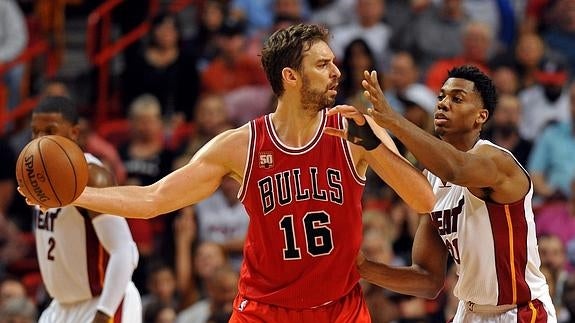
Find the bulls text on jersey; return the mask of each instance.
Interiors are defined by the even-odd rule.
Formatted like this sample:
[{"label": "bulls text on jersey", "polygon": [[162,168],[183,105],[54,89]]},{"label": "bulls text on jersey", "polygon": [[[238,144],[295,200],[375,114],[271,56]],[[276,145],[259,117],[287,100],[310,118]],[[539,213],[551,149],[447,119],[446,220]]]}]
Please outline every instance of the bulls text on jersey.
[{"label": "bulls text on jersey", "polygon": [[[263,210],[265,215],[272,211],[278,205],[283,206],[295,201],[302,201],[311,199],[321,201],[329,201],[340,205],[343,204],[343,194],[342,175],[340,170],[331,168],[327,168],[322,176],[326,177],[327,187],[320,187],[320,182],[318,178],[320,172],[317,167],[309,167],[308,171],[297,169],[285,170],[265,177],[259,180],[258,184]],[[310,187],[302,187],[302,176],[309,176]]]}]

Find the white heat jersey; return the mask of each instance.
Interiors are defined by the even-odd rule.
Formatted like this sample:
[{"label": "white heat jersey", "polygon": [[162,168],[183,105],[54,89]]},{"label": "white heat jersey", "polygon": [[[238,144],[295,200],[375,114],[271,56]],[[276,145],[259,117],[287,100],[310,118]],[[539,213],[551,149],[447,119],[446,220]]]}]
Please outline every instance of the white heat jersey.
[{"label": "white heat jersey", "polygon": [[[444,182],[430,172],[426,172],[437,199],[431,218],[454,260],[457,267],[458,281],[454,289],[455,296],[462,300],[484,305],[525,304],[529,301],[549,294],[545,278],[539,269],[540,265],[535,229],[534,216],[531,203],[533,191],[532,184],[527,194],[520,200],[511,204],[500,204],[480,199],[473,195],[467,188]],[[509,151],[485,140],[480,140],[476,145],[492,145],[512,155]]]},{"label": "white heat jersey", "polygon": [[[36,241],[37,256],[39,263],[43,281],[49,294],[60,303],[64,304],[84,301],[100,294],[102,290],[105,272],[109,255],[99,241],[87,211],[71,206],[59,208],[52,208],[43,213],[36,208],[34,216],[34,229]],[[88,164],[103,165],[97,158],[89,154],[85,154]]]}]

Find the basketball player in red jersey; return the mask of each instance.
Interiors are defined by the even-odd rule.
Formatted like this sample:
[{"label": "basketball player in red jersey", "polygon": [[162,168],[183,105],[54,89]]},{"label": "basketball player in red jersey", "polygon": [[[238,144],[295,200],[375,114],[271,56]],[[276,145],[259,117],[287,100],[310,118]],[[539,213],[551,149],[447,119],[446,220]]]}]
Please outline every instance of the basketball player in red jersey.
[{"label": "basketball player in red jersey", "polygon": [[[532,206],[533,185],[528,174],[509,151],[480,138],[480,132],[496,105],[496,93],[492,81],[474,66],[462,66],[452,69],[439,94],[435,115],[435,130],[439,139],[416,127],[394,111],[385,100],[375,72],[365,72],[363,85],[374,108],[369,111],[379,125],[390,130],[427,169],[426,174],[436,195],[436,204],[429,216],[422,217],[415,239],[412,252],[413,265],[409,267],[394,268],[357,257],[361,275],[371,282],[397,292],[431,298],[436,296],[444,284],[448,251],[451,255],[457,268],[458,280],[453,292],[460,301],[453,322],[557,322],[546,279],[539,269],[540,265]],[[350,109],[335,107],[329,114],[355,112]]]},{"label": "basketball player in red jersey", "polygon": [[[49,294],[53,299],[49,306],[42,314],[39,323],[72,323],[85,322],[100,323],[121,322],[138,323],[142,322],[140,295],[131,280],[132,273],[138,262],[138,252],[125,218],[90,211],[70,205],[65,207],[48,209],[41,212],[39,208],[35,208],[34,220],[37,255],[43,281]],[[42,99],[33,112],[31,122],[32,137],[36,138],[47,135],[59,135],[77,141],[80,129],[78,123],[79,118],[74,104],[66,97],[50,96]],[[111,174],[95,156],[85,153],[89,168],[89,185],[99,187],[109,186],[115,183]]]},{"label": "basketball player in red jersey", "polygon": [[74,205],[129,217],[148,218],[176,210],[204,199],[215,191],[226,175],[241,183],[239,195],[250,217],[239,284],[239,293],[235,301],[231,322],[371,322],[360,288],[356,260],[362,238],[361,201],[367,166],[371,166],[411,207],[420,212],[429,212],[434,202],[431,188],[422,173],[400,157],[390,137],[379,126],[381,140],[375,135],[362,114],[356,113],[348,119],[350,139],[358,144],[351,144],[346,140],[324,134],[325,127],[343,129],[346,122],[341,116],[327,116],[326,111],[335,101],[340,73],[334,62],[334,55],[329,47],[327,30],[319,26],[301,24],[277,31],[267,41],[262,51],[262,63],[278,100],[275,112],[261,117],[239,128],[227,131],[217,136],[196,153],[189,163],[150,186],[128,186],[108,188],[87,188]]}]

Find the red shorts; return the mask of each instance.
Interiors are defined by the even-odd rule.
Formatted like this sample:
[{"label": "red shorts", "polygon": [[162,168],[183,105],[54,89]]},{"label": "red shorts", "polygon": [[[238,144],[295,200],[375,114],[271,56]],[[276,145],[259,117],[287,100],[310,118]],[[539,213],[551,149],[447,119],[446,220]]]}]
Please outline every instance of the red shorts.
[{"label": "red shorts", "polygon": [[361,288],[358,284],[352,291],[343,297],[326,305],[308,309],[294,309],[271,305],[247,299],[239,295],[235,298],[233,312],[229,322],[232,323],[251,323],[256,322],[291,323],[295,322],[302,323],[370,323],[371,319],[363,295]]}]

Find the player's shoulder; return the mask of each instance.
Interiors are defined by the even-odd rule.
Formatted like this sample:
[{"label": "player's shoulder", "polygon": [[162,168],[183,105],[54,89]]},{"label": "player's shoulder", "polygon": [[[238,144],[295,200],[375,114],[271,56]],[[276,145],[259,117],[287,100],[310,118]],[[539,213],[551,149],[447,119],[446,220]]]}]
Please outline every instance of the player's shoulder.
[{"label": "player's shoulder", "polygon": [[101,161],[97,158],[89,153],[85,153],[85,156],[88,163],[89,175],[88,186],[95,187],[105,187],[117,185],[115,179],[111,171],[107,169]]},{"label": "player's shoulder", "polygon": [[236,147],[234,148],[242,147],[249,142],[250,133],[250,129],[249,122],[239,127],[227,130],[223,132],[214,138],[214,141],[218,143],[219,145],[223,145],[227,148],[231,148]]}]

